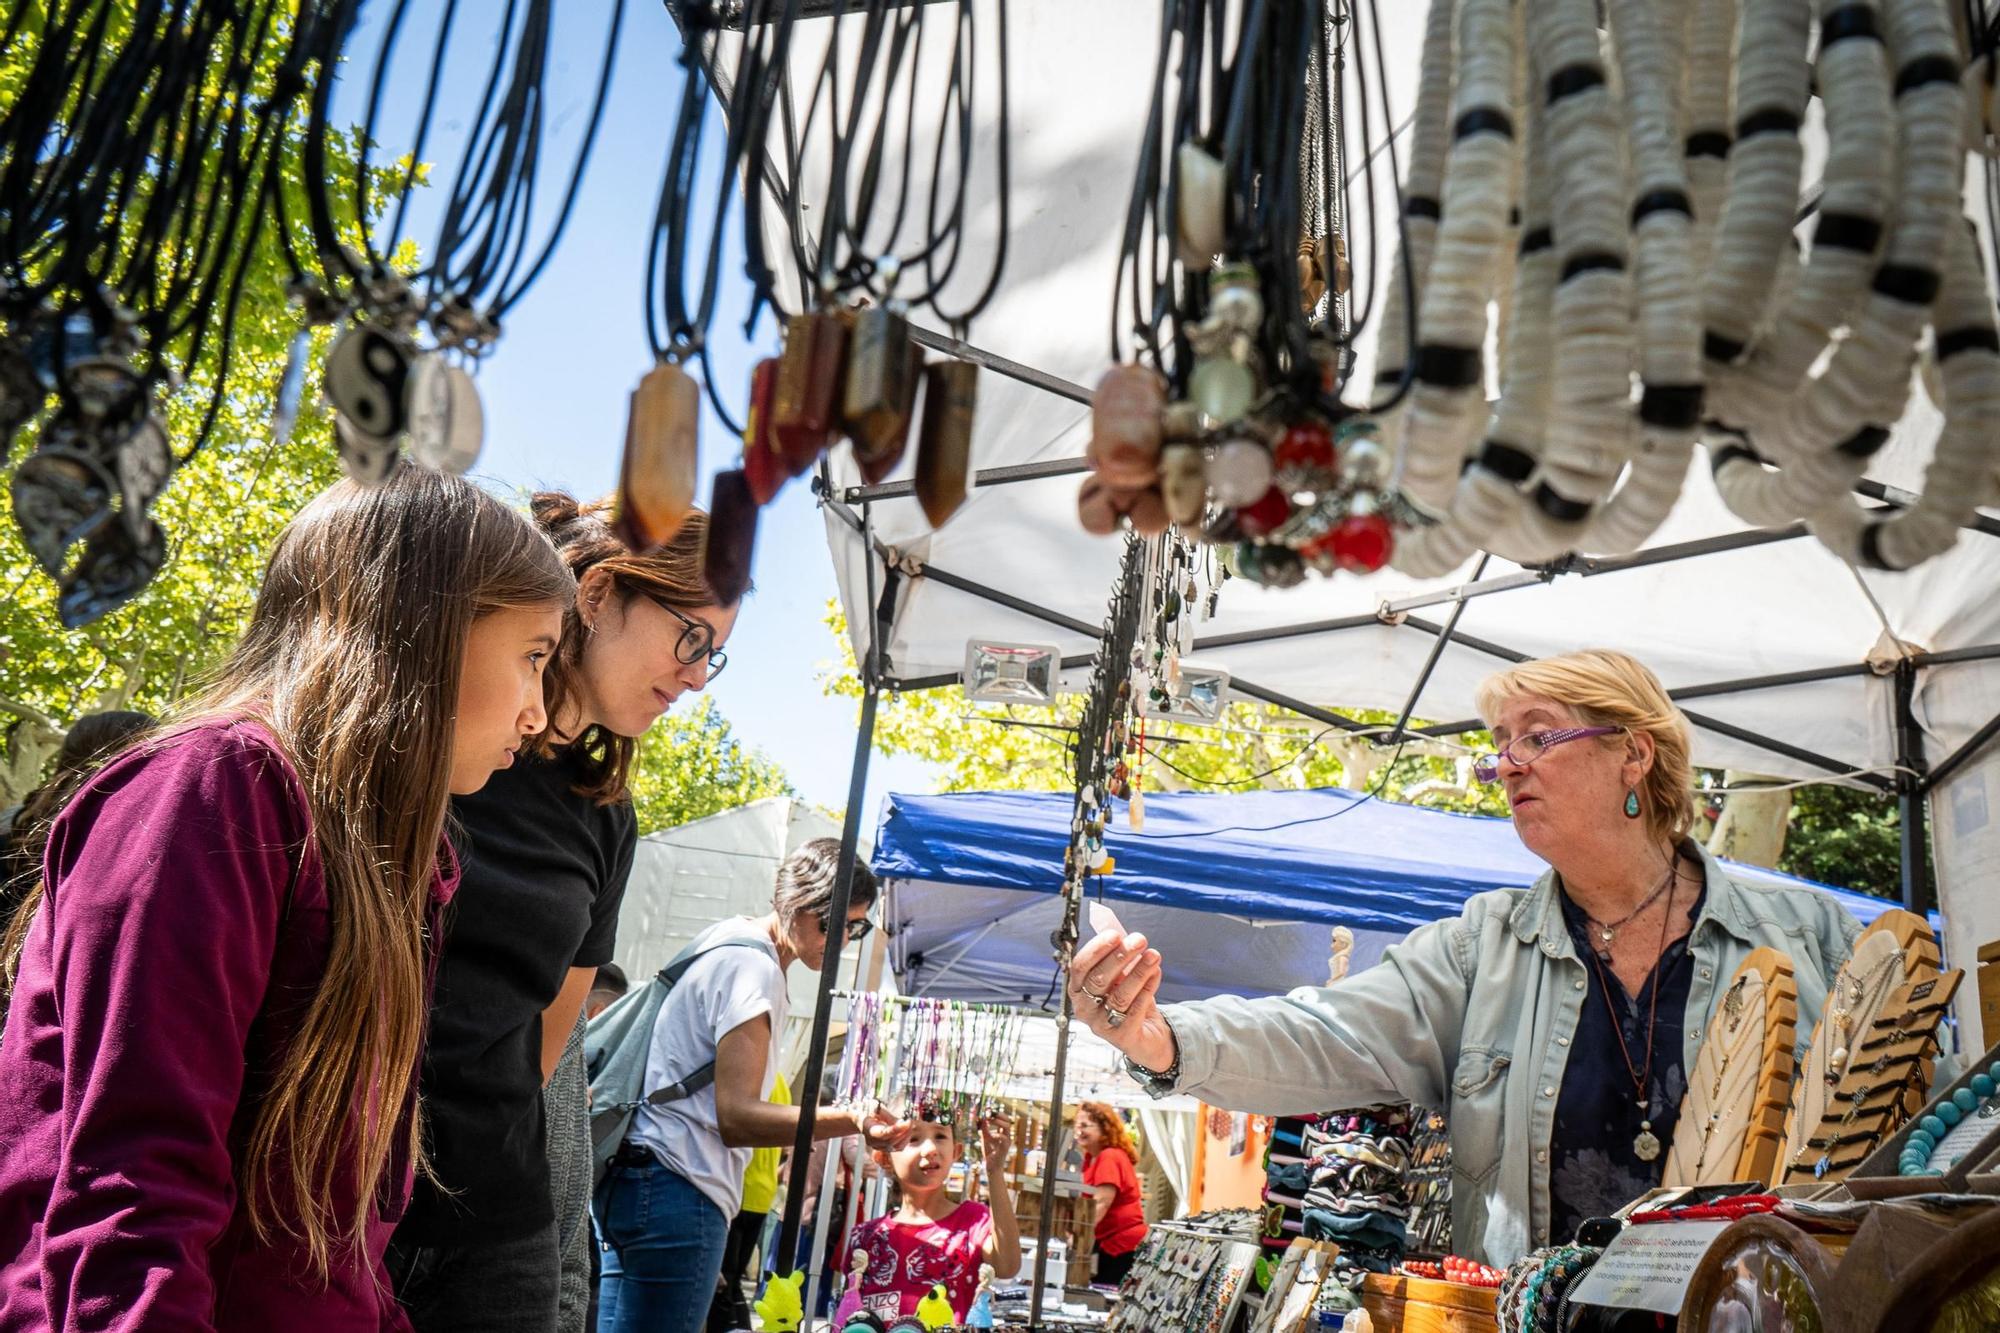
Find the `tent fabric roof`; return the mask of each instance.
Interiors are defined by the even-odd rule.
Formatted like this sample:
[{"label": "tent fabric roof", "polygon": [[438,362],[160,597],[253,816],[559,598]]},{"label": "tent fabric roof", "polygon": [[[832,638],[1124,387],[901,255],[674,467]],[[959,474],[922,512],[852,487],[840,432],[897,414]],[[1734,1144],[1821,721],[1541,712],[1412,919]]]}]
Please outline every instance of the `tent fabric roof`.
[{"label": "tent fabric roof", "polygon": [[[1106,833],[1116,870],[1092,885],[1114,904],[1144,905],[1123,913],[1126,925],[1152,936],[1169,959],[1169,999],[1221,992],[1266,993],[1325,978],[1327,926],[1344,925],[1357,933],[1354,967],[1371,965],[1384,947],[1423,923],[1456,915],[1477,892],[1528,885],[1547,868],[1518,841],[1510,821],[1372,800],[1341,788],[1240,794],[1176,793],[1148,797],[1144,832],[1132,832],[1117,810]],[[951,997],[1043,1002],[1053,971],[1047,937],[1056,920],[1073,800],[1064,793],[975,793],[938,796],[891,795],[885,801],[872,868],[891,885],[896,967],[905,990]],[[1733,876],[1748,884],[1806,886],[1832,894],[1864,924],[1895,904],[1755,867],[1727,863]],[[1315,929],[1272,930],[1273,923],[1305,923]]]},{"label": "tent fabric roof", "polygon": [[[1620,647],[1650,664],[1670,688],[1864,663],[1894,638],[1931,652],[2000,643],[2000,597],[1992,596],[2000,539],[1969,533],[1951,553],[1906,574],[1857,573],[1808,537],[1586,577],[1568,575],[1469,601],[1458,631],[1476,640],[1448,646],[1417,705],[1415,716],[1441,722],[1472,718],[1474,686],[1513,653],[1535,657],[1586,646]],[[1144,130],[1160,19],[1151,0],[1100,0],[1100,4],[1016,3],[1007,7],[1014,50],[1011,122],[1015,153],[1007,271],[995,300],[967,333],[977,346],[1088,389],[1109,365],[1115,271],[1133,168]],[[868,515],[878,542],[938,572],[902,583],[887,652],[887,675],[912,680],[958,672],[971,635],[1056,645],[1066,656],[1090,654],[1119,558],[1119,540],[1087,536],[1076,521],[1074,475],[979,488],[945,528],[932,532],[913,498],[873,500]],[[1395,573],[1321,579],[1281,592],[1232,581],[1192,660],[1314,706],[1400,710],[1432,647],[1448,607],[1376,620],[1384,603],[1461,584],[1471,564],[1442,579],[1414,580]],[[1851,768],[1886,769],[1895,762],[1894,681],[1878,674],[1703,698],[1695,711]],[[1088,436],[1088,406],[997,373],[982,374],[972,461],[980,470],[1079,458]],[[1934,690],[1927,679],[1914,702],[1934,762],[2000,710],[2000,688]],[[829,506],[826,526],[858,659],[870,630],[870,579],[882,583],[846,513]],[[1401,125],[1414,101],[1424,6],[1379,6],[1392,124]],[[1679,505],[1649,549],[1735,534],[1746,528],[1724,508],[1698,456]],[[1919,486],[1941,418],[1921,391],[1870,474],[1902,488]],[[1698,724],[1695,762],[1804,779],[1825,779],[1828,768]],[[1377,189],[1381,274],[1392,269],[1394,191]],[[953,574],[1049,612],[1062,624],[949,584]],[[830,460],[836,498],[862,479],[845,449]],[[819,45],[803,41],[793,78],[801,90],[818,67]],[[974,179],[969,207],[997,215],[990,179]],[[1364,330],[1355,383],[1372,382],[1372,336]],[[2000,680],[2000,663],[1940,672]],[[1371,254],[1364,229],[1348,240],[1359,267]],[[1489,579],[1522,572],[1498,558],[1485,571]],[[915,462],[907,458],[889,480],[907,481]],[[1359,618],[1360,626],[1300,631]]]}]

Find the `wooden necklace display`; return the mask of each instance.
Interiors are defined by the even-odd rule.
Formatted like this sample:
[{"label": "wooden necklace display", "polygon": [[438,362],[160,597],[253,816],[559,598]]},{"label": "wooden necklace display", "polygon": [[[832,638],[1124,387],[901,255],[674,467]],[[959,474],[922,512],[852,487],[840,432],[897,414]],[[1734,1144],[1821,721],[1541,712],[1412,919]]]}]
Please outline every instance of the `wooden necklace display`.
[{"label": "wooden necklace display", "polygon": [[1830,1326],[1828,1294],[1833,1287],[1834,1265],[1827,1251],[1803,1231],[1768,1214],[1741,1217],[1714,1239],[1690,1278],[1678,1325],[1684,1333],[1719,1333],[1742,1329],[1758,1329],[1768,1333],[1821,1333]]},{"label": "wooden necklace display", "polygon": [[1753,951],[1736,973],[1712,1017],[1691,1076],[1663,1178],[1664,1185],[1701,1185],[1753,1180],[1770,1184],[1779,1158],[1796,1065],[1797,989],[1790,958],[1776,949],[1763,948]]},{"label": "wooden necklace display", "polygon": [[1797,1083],[1783,1154],[1781,1185],[1843,1179],[1884,1137],[1898,1129],[1928,1095],[1937,1025],[1963,973],[1941,971],[1938,945],[1926,921],[1911,912],[1891,909],[1861,933],[1852,954],[1836,976]]}]

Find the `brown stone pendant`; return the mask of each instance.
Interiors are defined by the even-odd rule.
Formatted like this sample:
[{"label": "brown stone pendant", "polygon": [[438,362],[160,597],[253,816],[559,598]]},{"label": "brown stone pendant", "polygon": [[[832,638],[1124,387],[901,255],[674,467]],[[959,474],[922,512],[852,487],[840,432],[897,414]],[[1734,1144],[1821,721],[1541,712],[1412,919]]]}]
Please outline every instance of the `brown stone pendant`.
[{"label": "brown stone pendant", "polygon": [[773,395],[772,434],[792,476],[807,471],[831,442],[838,423],[849,338],[848,320],[841,312],[820,310],[791,316],[788,321],[784,350],[779,361]]},{"label": "brown stone pendant", "polygon": [[615,519],[616,534],[636,551],[649,551],[671,540],[692,510],[696,486],[697,443],[700,391],[696,381],[678,365],[662,362],[649,371],[632,394]]},{"label": "brown stone pendant", "polygon": [[773,410],[779,363],[777,359],[765,359],[758,363],[753,373],[749,407],[745,431],[743,471],[751,494],[758,505],[767,504],[789,479],[790,473],[773,432]]},{"label": "brown stone pendant", "polygon": [[932,528],[942,527],[966,498],[979,369],[971,363],[950,359],[930,365],[924,372],[925,391],[915,481],[916,494]]},{"label": "brown stone pendant", "polygon": [[900,459],[908,437],[917,384],[922,372],[921,354],[909,337],[907,321],[901,314],[879,306],[861,312],[856,321],[847,368],[841,424],[851,440],[864,480],[871,484],[881,481]]},{"label": "brown stone pendant", "polygon": [[732,469],[716,474],[711,499],[705,554],[705,578],[721,606],[737,604],[749,587],[759,509],[744,470]]}]

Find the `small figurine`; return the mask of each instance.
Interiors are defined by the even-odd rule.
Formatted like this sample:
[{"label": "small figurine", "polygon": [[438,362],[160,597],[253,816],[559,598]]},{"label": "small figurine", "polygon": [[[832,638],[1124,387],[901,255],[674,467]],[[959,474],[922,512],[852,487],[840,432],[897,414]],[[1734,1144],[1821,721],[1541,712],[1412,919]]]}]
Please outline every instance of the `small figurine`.
[{"label": "small figurine", "polygon": [[992,1288],[995,1278],[995,1270],[991,1264],[982,1264],[974,1299],[964,1322],[964,1328],[972,1330],[990,1329],[994,1327],[992,1308]]},{"label": "small figurine", "polygon": [[933,1330],[953,1328],[956,1323],[956,1317],[943,1284],[937,1284],[919,1303],[915,1313],[926,1329]]},{"label": "small figurine", "polygon": [[791,1333],[801,1327],[804,1314],[801,1290],[805,1277],[804,1271],[796,1271],[789,1275],[770,1274],[764,1292],[754,1307],[762,1328],[769,1333]]},{"label": "small figurine", "polygon": [[842,1328],[861,1311],[861,1295],[862,1281],[869,1262],[867,1252],[857,1249],[851,1257],[850,1265],[851,1271],[845,1282],[843,1292],[835,1310],[833,1321],[835,1328]]}]

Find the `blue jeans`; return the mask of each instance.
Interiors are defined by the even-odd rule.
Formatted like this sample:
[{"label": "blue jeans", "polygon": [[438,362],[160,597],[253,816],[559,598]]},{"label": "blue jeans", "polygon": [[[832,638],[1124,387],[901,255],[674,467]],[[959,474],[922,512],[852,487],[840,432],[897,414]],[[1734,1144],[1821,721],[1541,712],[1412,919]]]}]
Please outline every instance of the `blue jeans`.
[{"label": "blue jeans", "polygon": [[717,1288],[728,1231],[728,1218],[688,1180],[654,1160],[643,1164],[614,1164],[596,1194],[594,1216],[601,1268],[597,1333],[697,1333],[702,1329]]}]

